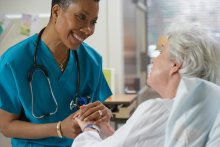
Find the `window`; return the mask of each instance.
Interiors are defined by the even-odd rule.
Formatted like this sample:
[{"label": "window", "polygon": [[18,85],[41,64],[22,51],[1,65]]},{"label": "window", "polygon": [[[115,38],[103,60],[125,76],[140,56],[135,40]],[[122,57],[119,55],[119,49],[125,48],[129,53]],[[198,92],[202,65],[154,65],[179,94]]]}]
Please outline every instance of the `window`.
[{"label": "window", "polygon": [[216,35],[216,36],[220,38],[220,13],[219,8],[220,10],[220,4],[219,0],[184,0],[186,1],[180,0],[147,0],[147,7],[148,5],[147,14],[147,26],[148,30],[147,35],[148,46],[156,44],[157,39],[162,32],[163,32],[165,28],[169,27],[171,23],[180,21],[197,22],[212,29]]}]

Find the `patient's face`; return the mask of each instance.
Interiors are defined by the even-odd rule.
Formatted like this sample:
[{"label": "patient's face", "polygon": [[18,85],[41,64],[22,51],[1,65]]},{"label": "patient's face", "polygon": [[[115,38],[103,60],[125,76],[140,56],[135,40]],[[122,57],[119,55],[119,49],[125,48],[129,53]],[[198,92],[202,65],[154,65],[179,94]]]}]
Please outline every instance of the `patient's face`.
[{"label": "patient's face", "polygon": [[172,62],[169,59],[169,48],[168,50],[166,43],[159,48],[159,50],[160,54],[157,57],[153,58],[152,62],[152,66],[151,71],[148,75],[147,82],[147,84],[153,88],[155,90],[162,96],[161,93],[163,93],[163,89],[164,91],[166,86],[167,86],[169,78],[170,78],[170,71],[172,66]]}]

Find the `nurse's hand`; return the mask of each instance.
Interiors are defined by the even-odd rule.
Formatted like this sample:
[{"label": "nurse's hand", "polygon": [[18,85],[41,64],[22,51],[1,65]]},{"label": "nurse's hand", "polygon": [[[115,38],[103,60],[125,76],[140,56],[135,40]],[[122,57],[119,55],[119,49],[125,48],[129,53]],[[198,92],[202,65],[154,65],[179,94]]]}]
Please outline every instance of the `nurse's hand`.
[{"label": "nurse's hand", "polygon": [[81,133],[81,129],[79,125],[78,124],[74,118],[73,120],[74,115],[76,115],[76,113],[74,114],[72,114],[65,119],[61,122],[61,130],[62,136],[64,136],[70,138],[74,138],[80,134]]},{"label": "nurse's hand", "polygon": [[79,112],[79,116],[80,120],[85,121],[95,121],[96,123],[105,122],[109,122],[111,117],[112,117],[112,112],[104,105],[99,101],[96,101],[96,102],[81,106]]}]

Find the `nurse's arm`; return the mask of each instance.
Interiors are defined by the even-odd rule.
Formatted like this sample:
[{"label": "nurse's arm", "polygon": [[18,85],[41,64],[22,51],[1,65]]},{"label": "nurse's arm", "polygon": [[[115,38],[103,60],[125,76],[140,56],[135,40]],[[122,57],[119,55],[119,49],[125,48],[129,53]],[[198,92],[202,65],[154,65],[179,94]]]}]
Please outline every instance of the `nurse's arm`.
[{"label": "nurse's arm", "polygon": [[[17,138],[34,139],[45,138],[55,136],[57,136],[57,128],[56,130],[57,123],[39,124],[34,124],[32,123],[19,120],[19,115],[16,115],[5,111],[1,109],[0,110],[0,127],[2,134],[6,137],[13,138]],[[66,137],[73,138],[75,138],[78,134],[79,133],[74,134],[73,131],[74,130],[71,130],[76,128],[74,125],[78,127],[78,124],[75,122],[73,122],[72,116],[70,116],[63,121],[61,122],[64,123],[64,121],[66,126],[64,126],[62,126],[64,132]],[[73,128],[68,131],[72,133],[68,133],[66,128],[70,128],[68,127]],[[69,126],[66,125],[71,125]],[[77,132],[79,131],[74,131]]]}]

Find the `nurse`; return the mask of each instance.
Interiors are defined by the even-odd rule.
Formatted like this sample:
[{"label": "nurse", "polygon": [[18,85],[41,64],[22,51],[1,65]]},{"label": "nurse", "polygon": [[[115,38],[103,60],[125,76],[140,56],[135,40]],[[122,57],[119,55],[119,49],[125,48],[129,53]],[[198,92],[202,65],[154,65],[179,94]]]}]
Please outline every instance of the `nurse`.
[{"label": "nurse", "polygon": [[99,0],[52,0],[51,15],[48,25],[38,33],[15,45],[10,48],[1,56],[0,61],[0,129],[5,136],[12,138],[12,146],[22,147],[66,146],[71,146],[73,140],[81,131],[79,126],[73,118],[76,111],[79,109],[80,105],[87,104],[85,114],[80,118],[83,120],[102,121],[109,122],[111,115],[111,111],[106,108],[101,102],[112,95],[111,91],[104,77],[102,70],[102,57],[92,48],[83,41],[94,33],[96,22],[98,18],[99,6]]}]

